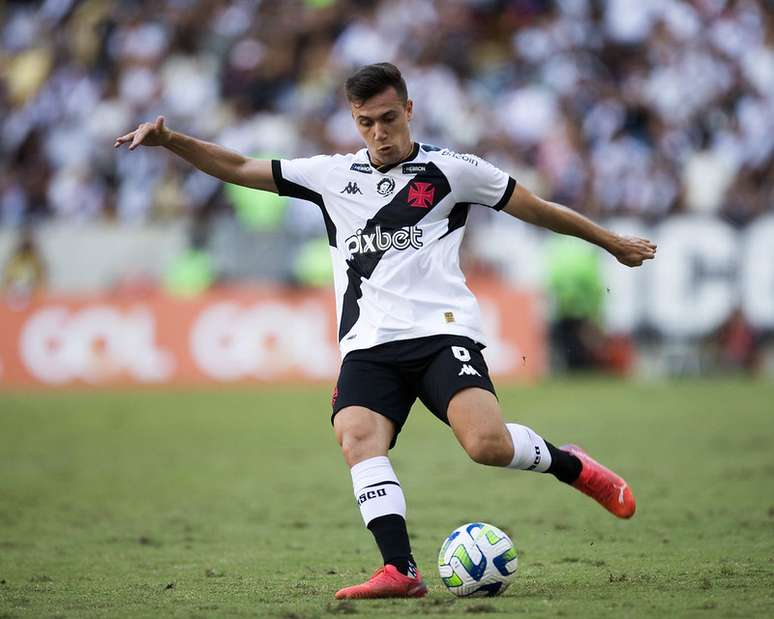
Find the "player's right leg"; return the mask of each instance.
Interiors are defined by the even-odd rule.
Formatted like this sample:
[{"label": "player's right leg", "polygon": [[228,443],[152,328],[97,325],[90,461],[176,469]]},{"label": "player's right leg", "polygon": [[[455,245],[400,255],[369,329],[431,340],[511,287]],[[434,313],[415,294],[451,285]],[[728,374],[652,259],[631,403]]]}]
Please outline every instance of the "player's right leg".
[{"label": "player's right leg", "polygon": [[420,597],[426,594],[427,590],[416,567],[411,551],[405,520],[406,506],[404,495],[387,455],[396,430],[394,423],[386,417],[362,406],[349,406],[338,411],[334,418],[334,429],[346,461],[350,467],[354,492],[366,527],[372,532],[383,557],[384,565],[366,582],[339,590],[336,594],[336,599],[363,598]]},{"label": "player's right leg", "polygon": [[336,598],[385,597],[418,597],[427,593],[412,556],[406,525],[406,506],[403,492],[387,455],[403,425],[416,398],[414,387],[405,379],[395,358],[395,346],[383,345],[366,350],[349,352],[342,364],[333,401],[332,419],[336,435],[351,471],[354,493],[365,524],[372,533],[381,553],[384,564],[369,581],[337,591]]}]

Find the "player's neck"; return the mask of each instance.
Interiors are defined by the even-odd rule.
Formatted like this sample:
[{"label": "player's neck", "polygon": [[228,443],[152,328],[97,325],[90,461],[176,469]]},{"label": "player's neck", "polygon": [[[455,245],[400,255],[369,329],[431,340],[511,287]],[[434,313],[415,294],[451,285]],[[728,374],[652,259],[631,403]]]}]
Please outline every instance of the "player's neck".
[{"label": "player's neck", "polygon": [[406,148],[398,160],[398,162],[402,161],[410,157],[411,153],[413,152],[414,146],[414,140],[409,137]]},{"label": "player's neck", "polygon": [[369,158],[373,166],[377,168],[388,166],[394,166],[410,157],[414,149],[414,141],[410,137],[406,147],[402,152],[400,156],[393,162],[385,162],[380,160],[369,151]]}]

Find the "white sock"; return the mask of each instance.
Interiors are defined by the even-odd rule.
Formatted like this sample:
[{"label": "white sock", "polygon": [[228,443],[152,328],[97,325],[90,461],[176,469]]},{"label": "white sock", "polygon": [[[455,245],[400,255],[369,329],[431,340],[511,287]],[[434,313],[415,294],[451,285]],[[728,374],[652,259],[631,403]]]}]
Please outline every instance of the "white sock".
[{"label": "white sock", "polygon": [[406,512],[406,504],[404,494],[387,456],[380,456],[367,459],[358,463],[351,468],[351,473],[355,497],[360,509],[366,527],[374,519],[378,517],[393,514],[401,515],[405,520]]},{"label": "white sock", "polygon": [[533,470],[539,472],[546,472],[552,461],[551,456],[544,439],[529,428],[525,426],[513,423],[507,423],[506,427],[511,435],[514,449],[514,457],[508,468],[524,470]]}]

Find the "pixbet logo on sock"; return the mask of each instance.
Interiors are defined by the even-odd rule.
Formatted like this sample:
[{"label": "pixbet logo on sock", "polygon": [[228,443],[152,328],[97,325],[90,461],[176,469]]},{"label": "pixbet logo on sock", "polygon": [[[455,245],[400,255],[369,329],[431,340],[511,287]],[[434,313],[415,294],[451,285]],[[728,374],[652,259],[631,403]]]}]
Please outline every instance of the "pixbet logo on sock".
[{"label": "pixbet logo on sock", "polygon": [[381,227],[377,225],[372,233],[365,232],[361,229],[355,234],[346,239],[346,247],[350,254],[354,254],[378,252],[383,252],[393,248],[399,250],[404,250],[410,247],[418,249],[422,246],[422,230],[415,226],[408,226],[393,230],[383,231]]}]

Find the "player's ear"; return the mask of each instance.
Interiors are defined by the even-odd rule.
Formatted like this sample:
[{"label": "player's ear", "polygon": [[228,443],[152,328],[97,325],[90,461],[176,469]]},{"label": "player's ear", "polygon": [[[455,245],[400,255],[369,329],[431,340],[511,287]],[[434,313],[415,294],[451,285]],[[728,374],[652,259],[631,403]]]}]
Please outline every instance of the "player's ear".
[{"label": "player's ear", "polygon": [[408,99],[405,108],[408,120],[411,120],[413,116],[413,101],[410,99]]}]

